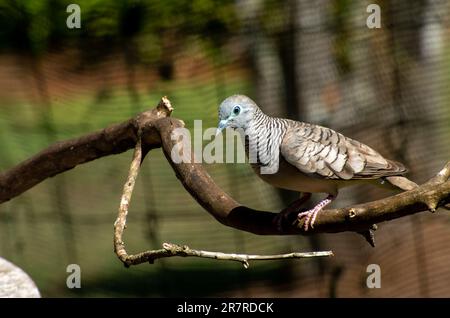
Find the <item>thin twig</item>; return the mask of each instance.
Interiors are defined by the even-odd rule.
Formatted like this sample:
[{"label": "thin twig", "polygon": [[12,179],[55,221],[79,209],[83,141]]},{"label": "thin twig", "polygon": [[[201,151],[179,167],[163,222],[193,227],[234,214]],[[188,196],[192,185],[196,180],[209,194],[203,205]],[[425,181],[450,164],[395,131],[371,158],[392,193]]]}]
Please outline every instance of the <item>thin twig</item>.
[{"label": "thin twig", "polygon": [[183,246],[171,243],[163,243],[163,249],[147,251],[134,255],[130,255],[127,260],[126,265],[135,265],[146,262],[153,263],[155,259],[174,256],[187,257],[196,257],[223,260],[236,261],[242,263],[245,268],[249,268],[249,261],[268,260],[294,259],[318,257],[324,257],[333,256],[332,251],[306,252],[302,253],[298,252],[282,254],[268,255],[257,255],[239,254],[231,253],[215,252],[191,249],[189,246]]},{"label": "thin twig", "polygon": [[121,197],[118,216],[114,224],[114,246],[115,252],[119,258],[125,263],[128,255],[125,249],[125,245],[123,239],[122,241],[123,232],[126,227],[126,219],[128,212],[129,205],[131,200],[132,194],[137,176],[139,171],[142,155],[141,138],[138,133],[138,141],[137,141],[129,171],[129,174],[123,189],[123,193]]}]

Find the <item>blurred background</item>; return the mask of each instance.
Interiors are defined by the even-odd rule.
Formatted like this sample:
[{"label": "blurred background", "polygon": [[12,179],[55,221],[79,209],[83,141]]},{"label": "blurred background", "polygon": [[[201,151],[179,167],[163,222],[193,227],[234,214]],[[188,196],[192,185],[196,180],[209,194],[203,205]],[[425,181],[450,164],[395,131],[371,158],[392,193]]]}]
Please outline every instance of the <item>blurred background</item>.
[{"label": "blurred background", "polygon": [[[450,5],[447,1],[255,0],[216,1],[209,0],[139,1],[77,0],[81,10],[81,29],[68,29],[66,7],[75,1],[51,0],[31,1],[0,0],[0,171],[4,171],[56,141],[75,137],[127,119],[156,105],[162,95],[168,95],[175,109],[172,116],[183,119],[191,129],[195,119],[202,119],[204,128],[216,126],[218,104],[228,95],[240,93],[252,96],[266,113],[325,125],[368,144],[388,157],[405,163],[411,170],[409,177],[419,183],[431,178],[450,158]],[[348,297],[450,297],[450,224],[448,212],[441,210],[435,214],[424,213],[380,224],[376,236],[377,248],[371,248],[360,235],[352,233],[328,234],[303,237],[256,236],[221,225],[202,209],[181,186],[160,150],[153,150],[145,160],[133,198],[125,239],[129,253],[160,247],[164,241],[212,251],[264,254],[295,251],[334,250],[335,258],[323,259],[254,262],[246,271],[240,264],[192,258],[170,258],[125,269],[113,252],[112,234],[123,183],[126,178],[132,152],[107,157],[84,165],[45,181],[22,195],[0,206],[0,255],[20,266],[34,279],[43,296],[59,297],[136,296]],[[214,164],[206,166],[214,180],[238,201],[253,208],[277,211],[297,198],[297,194],[275,189],[259,180],[247,164]],[[371,187],[356,187],[343,190],[334,207],[381,198],[391,194]],[[369,264],[381,265],[381,289],[366,288],[366,269]],[[381,29],[368,29],[366,6],[375,2],[381,7]],[[68,289],[66,267],[73,263],[81,265],[81,289]]]}]

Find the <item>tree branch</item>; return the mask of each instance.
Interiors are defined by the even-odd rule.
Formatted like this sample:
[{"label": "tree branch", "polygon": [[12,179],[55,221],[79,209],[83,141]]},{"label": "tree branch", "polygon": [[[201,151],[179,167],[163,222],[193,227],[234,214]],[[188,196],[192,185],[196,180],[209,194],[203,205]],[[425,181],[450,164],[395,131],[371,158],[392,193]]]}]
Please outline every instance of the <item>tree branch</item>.
[{"label": "tree branch", "polygon": [[298,234],[309,235],[317,233],[350,231],[361,232],[371,228],[373,224],[398,218],[424,211],[433,210],[450,202],[450,162],[432,179],[415,189],[376,201],[338,209],[323,210],[315,222],[315,227],[307,232],[304,231],[302,221],[292,224],[288,223],[279,228],[276,222],[277,213],[255,210],[241,205],[216,185],[201,164],[191,163],[176,164],[171,160],[170,153],[177,141],[170,139],[174,128],[184,127],[184,123],[180,120],[168,117],[173,109],[167,99],[162,99],[157,108],[143,113],[125,122],[85,136],[53,145],[8,171],[0,174],[0,204],[18,195],[47,178],[63,172],[78,165],[104,156],[122,152],[135,146],[138,139],[138,130],[142,137],[142,146],[145,150],[162,147],[164,152],[176,175],[185,188],[197,201],[200,205],[220,222],[225,225],[249,232],[262,235],[275,235]]},{"label": "tree branch", "polygon": [[81,164],[109,155],[121,153],[133,148],[136,143],[138,130],[141,129],[146,147],[149,149],[160,147],[159,135],[154,129],[152,125],[156,120],[169,116],[173,109],[165,107],[163,101],[168,100],[164,97],[155,109],[141,113],[137,116],[122,123],[113,125],[102,130],[88,134],[78,138],[55,143],[42,151],[7,171],[0,173],[0,204],[13,198],[19,195],[46,179],[71,169]]},{"label": "tree branch", "polygon": [[163,243],[163,249],[146,251],[133,255],[129,255],[126,251],[123,239],[123,233],[125,229],[129,206],[131,202],[132,194],[139,171],[142,160],[142,151],[141,132],[138,130],[138,137],[129,171],[129,174],[124,186],[119,208],[118,217],[114,224],[114,249],[117,256],[127,267],[147,262],[153,263],[156,259],[175,256],[189,257],[189,256],[214,259],[219,260],[228,260],[241,262],[245,268],[249,267],[249,260],[266,260],[321,257],[333,255],[331,251],[299,253],[293,253],[273,255],[258,255],[236,254],[230,254],[219,252],[215,252],[196,250],[192,249],[187,246],[182,246],[170,243]]},{"label": "tree branch", "polygon": [[126,259],[122,260],[127,267],[131,265],[137,265],[146,262],[153,263],[156,259],[170,257],[174,256],[207,258],[219,260],[227,260],[241,262],[246,269],[250,266],[249,261],[258,260],[270,260],[293,259],[334,256],[331,251],[308,252],[300,253],[296,252],[292,253],[269,255],[258,255],[236,254],[195,250],[187,246],[182,246],[171,243],[163,243],[162,249],[142,252],[134,255],[128,255]]}]

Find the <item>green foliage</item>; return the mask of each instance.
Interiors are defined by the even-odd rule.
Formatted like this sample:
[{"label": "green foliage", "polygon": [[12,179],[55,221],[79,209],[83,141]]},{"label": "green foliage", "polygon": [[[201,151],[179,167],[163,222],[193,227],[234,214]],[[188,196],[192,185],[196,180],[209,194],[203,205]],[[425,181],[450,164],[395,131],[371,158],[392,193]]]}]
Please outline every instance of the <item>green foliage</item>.
[{"label": "green foliage", "polygon": [[72,1],[64,0],[44,0],[40,1],[12,0],[0,0],[0,49],[27,52],[37,56],[43,54],[53,47],[75,47],[85,50],[94,50],[97,58],[102,55],[108,54],[114,47],[122,47],[131,42],[137,47],[137,51],[143,61],[154,61],[160,58],[164,48],[163,44],[168,41],[174,46],[181,48],[187,46],[193,37],[202,43],[207,50],[221,45],[237,29],[237,20],[233,1],[199,0],[150,1],[130,0],[81,0],[77,1],[81,9],[81,29],[69,29],[66,25],[67,16],[66,7]]}]

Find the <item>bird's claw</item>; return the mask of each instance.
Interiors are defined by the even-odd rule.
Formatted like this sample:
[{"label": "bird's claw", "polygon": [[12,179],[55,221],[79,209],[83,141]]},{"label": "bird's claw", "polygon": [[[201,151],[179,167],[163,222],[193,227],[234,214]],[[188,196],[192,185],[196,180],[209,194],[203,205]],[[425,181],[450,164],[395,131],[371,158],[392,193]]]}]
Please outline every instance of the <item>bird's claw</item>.
[{"label": "bird's claw", "polygon": [[306,232],[309,228],[313,229],[314,228],[314,224],[318,214],[322,209],[334,200],[335,196],[334,196],[330,194],[324,199],[317,204],[314,208],[307,211],[298,213],[298,216],[297,216],[299,220],[306,216],[303,227]]},{"label": "bird's claw", "polygon": [[297,215],[298,220],[301,220],[302,218],[306,218],[305,219],[303,226],[304,230],[307,231],[308,231],[309,228],[313,229],[314,227],[314,223],[317,217],[317,215],[320,210],[321,209],[312,209],[310,210],[298,213],[298,217]]}]

